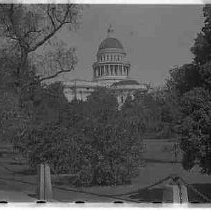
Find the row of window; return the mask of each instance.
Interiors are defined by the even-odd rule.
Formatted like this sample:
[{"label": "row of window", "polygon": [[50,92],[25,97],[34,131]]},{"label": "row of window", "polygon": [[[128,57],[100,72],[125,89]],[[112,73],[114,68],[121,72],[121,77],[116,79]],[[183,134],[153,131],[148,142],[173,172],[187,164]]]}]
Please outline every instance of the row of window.
[{"label": "row of window", "polygon": [[99,70],[97,71],[101,70],[102,71],[105,69],[107,72],[110,68],[111,71],[116,70],[114,71],[121,70],[119,71],[125,70],[125,72],[128,68],[129,70],[129,67],[121,65],[104,65],[106,66],[101,66],[95,67],[95,71]]},{"label": "row of window", "polygon": [[113,65],[111,65],[109,70],[108,66],[105,66],[105,69],[104,66],[96,67],[95,70],[95,77],[103,76],[104,75],[108,75],[106,76],[110,75],[114,76],[115,75],[128,75],[129,73],[129,68],[125,66],[124,65],[124,69],[123,66]]},{"label": "row of window", "polygon": [[110,54],[108,55],[103,55],[98,58],[98,61],[119,61],[123,59],[123,56],[119,55],[114,55]]}]

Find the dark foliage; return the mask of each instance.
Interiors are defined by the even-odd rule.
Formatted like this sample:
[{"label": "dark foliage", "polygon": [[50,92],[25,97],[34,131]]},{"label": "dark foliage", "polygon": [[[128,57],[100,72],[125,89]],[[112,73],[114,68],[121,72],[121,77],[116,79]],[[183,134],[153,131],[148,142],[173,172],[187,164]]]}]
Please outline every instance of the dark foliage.
[{"label": "dark foliage", "polygon": [[173,90],[175,95],[179,96],[177,99],[181,115],[180,119],[178,122],[177,130],[179,135],[181,149],[184,151],[183,161],[183,165],[186,170],[189,170],[198,164],[200,166],[202,173],[211,174],[211,100],[211,70],[210,66],[211,54],[211,9],[210,5],[206,5],[203,10],[205,19],[203,28],[195,40],[194,46],[191,49],[194,55],[194,62],[175,69],[170,72],[170,78],[167,82],[169,89]]},{"label": "dark foliage", "polygon": [[210,173],[211,171],[211,131],[211,97],[210,93],[202,88],[196,88],[184,94],[184,95],[181,101],[181,106],[183,117],[179,126],[178,131],[181,137],[181,148],[185,153],[183,159],[183,164],[185,169],[191,169],[194,165],[198,163],[202,169],[202,172],[206,173]]},{"label": "dark foliage", "polygon": [[[142,165],[142,137],[144,130],[144,125],[141,116],[142,112],[132,101],[128,102],[120,112],[118,109],[118,105],[116,97],[108,89],[100,89],[92,93],[86,102],[73,101],[69,104],[64,100],[62,100],[62,96],[53,98],[45,98],[46,109],[50,110],[50,117],[52,112],[55,112],[53,119],[49,119],[46,111],[46,115],[43,114],[43,108],[35,114],[45,119],[38,119],[37,123],[28,128],[15,139],[15,148],[24,155],[32,167],[36,167],[37,164],[45,162],[49,163],[53,173],[66,173],[71,174],[70,184],[87,186],[88,185],[113,185],[129,183],[132,177],[138,174],[138,170]],[[58,83],[48,88],[48,90],[59,92]]]}]

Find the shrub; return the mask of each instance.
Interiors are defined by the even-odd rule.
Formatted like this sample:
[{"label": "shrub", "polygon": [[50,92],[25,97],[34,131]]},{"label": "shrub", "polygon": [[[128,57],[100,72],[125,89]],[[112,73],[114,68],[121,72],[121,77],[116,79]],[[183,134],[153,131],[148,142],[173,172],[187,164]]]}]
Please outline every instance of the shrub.
[{"label": "shrub", "polygon": [[204,173],[211,173],[211,161],[210,163],[211,157],[211,125],[211,96],[208,90],[201,88],[196,88],[184,94],[184,95],[181,101],[181,107],[183,115],[184,115],[178,128],[178,131],[180,136],[181,144],[180,144],[182,149],[185,153],[183,159],[183,165],[185,169],[191,169],[195,164],[199,164],[199,165]]},{"label": "shrub", "polygon": [[[85,102],[78,103],[74,102],[64,109],[69,118],[65,117],[56,121],[45,122],[38,125],[33,125],[16,137],[15,144],[16,149],[20,151],[25,156],[32,168],[38,164],[44,162],[49,164],[53,173],[58,174],[67,173],[73,176],[69,179],[70,183],[78,186],[101,185],[115,185],[129,183],[132,177],[138,175],[138,170],[142,164],[142,137],[144,129],[144,125],[142,120],[140,107],[138,107],[130,101],[122,110],[118,110],[118,105],[116,99],[113,94],[106,90],[98,90]],[[74,119],[74,123],[68,123],[70,122]]]}]

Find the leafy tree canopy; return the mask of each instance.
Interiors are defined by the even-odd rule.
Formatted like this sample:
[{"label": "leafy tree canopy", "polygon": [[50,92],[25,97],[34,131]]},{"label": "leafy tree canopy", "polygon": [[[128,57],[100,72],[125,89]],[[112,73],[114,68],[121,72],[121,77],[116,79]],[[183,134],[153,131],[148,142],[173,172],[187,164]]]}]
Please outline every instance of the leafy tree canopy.
[{"label": "leafy tree canopy", "polygon": [[211,99],[210,95],[211,87],[211,68],[210,64],[211,56],[211,6],[206,4],[203,10],[205,21],[201,31],[198,35],[191,50],[194,55],[194,59],[193,63],[183,65],[182,67],[176,68],[170,71],[170,78],[167,82],[168,89],[177,96],[178,105],[181,112],[181,116],[178,122],[178,132],[181,144],[181,147],[184,152],[183,161],[183,165],[185,169],[189,170],[197,164],[201,167],[202,172],[210,174],[211,170],[211,162],[210,164],[211,156],[210,150],[211,138],[210,128],[211,122]]}]

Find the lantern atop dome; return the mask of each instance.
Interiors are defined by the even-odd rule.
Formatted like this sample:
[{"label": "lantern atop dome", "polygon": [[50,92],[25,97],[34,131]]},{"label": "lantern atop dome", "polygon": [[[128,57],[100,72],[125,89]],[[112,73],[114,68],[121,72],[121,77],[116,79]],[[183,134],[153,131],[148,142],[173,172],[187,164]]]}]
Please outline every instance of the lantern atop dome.
[{"label": "lantern atop dome", "polygon": [[113,36],[114,32],[114,30],[111,24],[110,25],[107,31],[107,37],[103,40],[99,46],[98,51],[99,53],[101,50],[110,49],[117,49],[121,51],[123,52],[121,53],[125,53],[123,47],[123,46],[119,40]]},{"label": "lantern atop dome", "polygon": [[113,35],[114,31],[114,30],[111,24],[110,24],[108,29],[107,32],[107,36],[110,37]]}]

